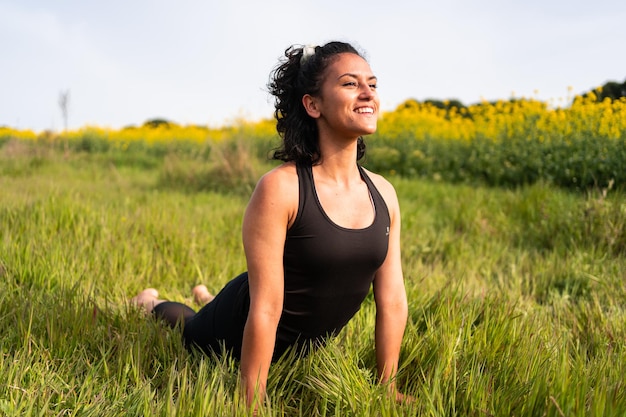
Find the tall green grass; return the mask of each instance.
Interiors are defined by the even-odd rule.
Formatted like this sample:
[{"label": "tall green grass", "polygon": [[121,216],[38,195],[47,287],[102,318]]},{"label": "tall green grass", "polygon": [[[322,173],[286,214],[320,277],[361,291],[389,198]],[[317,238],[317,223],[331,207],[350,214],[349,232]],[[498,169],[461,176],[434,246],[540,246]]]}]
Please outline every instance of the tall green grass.
[{"label": "tall green grass", "polygon": [[[599,189],[583,193],[566,192],[541,182],[516,189],[500,189],[391,177],[398,191],[403,213],[403,260],[410,312],[398,376],[399,389],[417,398],[413,404],[396,404],[376,382],[373,345],[374,303],[370,296],[342,334],[304,359],[287,355],[270,370],[269,403],[258,415],[321,416],[511,416],[621,416],[626,414],[626,291],[623,280],[626,275],[626,197],[620,190]],[[233,154],[248,158],[245,147],[223,148],[218,159],[202,153],[127,154],[123,161],[111,154],[56,150],[34,145],[8,145],[0,149],[0,415],[88,416],[95,415],[231,416],[248,414],[239,394],[237,363],[227,358],[219,359],[184,350],[179,333],[144,317],[126,301],[143,287],[156,286],[166,298],[191,303],[190,289],[202,281],[214,292],[246,267],[239,232],[250,183],[270,166],[259,162],[239,163]],[[206,178],[227,171],[228,163],[233,171],[220,179]]]}]

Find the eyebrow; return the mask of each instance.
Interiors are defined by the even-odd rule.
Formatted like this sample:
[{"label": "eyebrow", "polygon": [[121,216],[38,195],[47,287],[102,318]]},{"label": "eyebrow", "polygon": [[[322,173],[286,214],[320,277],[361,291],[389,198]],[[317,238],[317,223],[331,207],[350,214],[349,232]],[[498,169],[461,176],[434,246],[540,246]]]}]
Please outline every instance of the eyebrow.
[{"label": "eyebrow", "polygon": [[[358,75],[353,73],[343,73],[345,74],[341,74],[337,79],[340,79],[346,76],[353,78],[358,78]],[[374,75],[372,75],[367,78],[368,81],[373,80],[377,80],[377,77]]]}]

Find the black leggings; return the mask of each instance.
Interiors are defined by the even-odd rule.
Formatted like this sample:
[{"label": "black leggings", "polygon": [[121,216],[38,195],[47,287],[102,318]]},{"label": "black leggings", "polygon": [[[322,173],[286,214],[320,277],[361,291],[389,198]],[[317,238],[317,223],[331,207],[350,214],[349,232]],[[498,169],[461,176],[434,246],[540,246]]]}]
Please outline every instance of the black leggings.
[{"label": "black leggings", "polygon": [[234,358],[239,359],[241,355],[241,348],[244,328],[249,308],[249,290],[247,273],[243,273],[232,280],[217,294],[215,298],[196,313],[193,309],[181,303],[166,301],[155,306],[153,313],[156,317],[165,320],[172,328],[182,324],[184,341],[187,346],[197,346],[207,353],[215,353],[219,355],[224,347]]}]

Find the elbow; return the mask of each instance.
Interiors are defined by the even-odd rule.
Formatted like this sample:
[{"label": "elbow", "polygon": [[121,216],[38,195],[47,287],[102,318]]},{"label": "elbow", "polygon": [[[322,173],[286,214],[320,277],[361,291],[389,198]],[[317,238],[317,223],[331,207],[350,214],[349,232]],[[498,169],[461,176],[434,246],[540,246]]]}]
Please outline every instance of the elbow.
[{"label": "elbow", "polygon": [[271,308],[271,309],[264,312],[267,318],[268,322],[269,322],[275,327],[277,327],[279,322],[282,315],[282,305],[277,307]]},{"label": "elbow", "polygon": [[393,302],[382,303],[377,306],[377,316],[384,317],[389,317],[398,322],[405,322],[408,318],[408,304],[407,299],[404,297],[393,301]]},{"label": "elbow", "polygon": [[259,306],[251,306],[248,316],[248,320],[267,326],[277,327],[279,322],[282,315],[282,303],[276,302],[274,303],[270,303]]},{"label": "elbow", "polygon": [[404,297],[401,302],[399,307],[402,311],[405,317],[408,316],[408,301],[406,297]]},{"label": "elbow", "polygon": [[392,310],[392,314],[396,317],[397,320],[401,322],[406,323],[406,322],[408,318],[408,304],[406,299],[405,299],[401,301],[400,301],[396,304]]}]

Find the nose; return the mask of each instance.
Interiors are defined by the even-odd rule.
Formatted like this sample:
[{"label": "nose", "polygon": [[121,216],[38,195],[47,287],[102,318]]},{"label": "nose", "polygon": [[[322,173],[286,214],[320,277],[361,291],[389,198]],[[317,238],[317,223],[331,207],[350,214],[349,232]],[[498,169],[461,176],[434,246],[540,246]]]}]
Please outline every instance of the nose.
[{"label": "nose", "polygon": [[376,90],[367,83],[362,83],[361,86],[360,91],[359,98],[368,100],[374,97],[376,93]]}]

